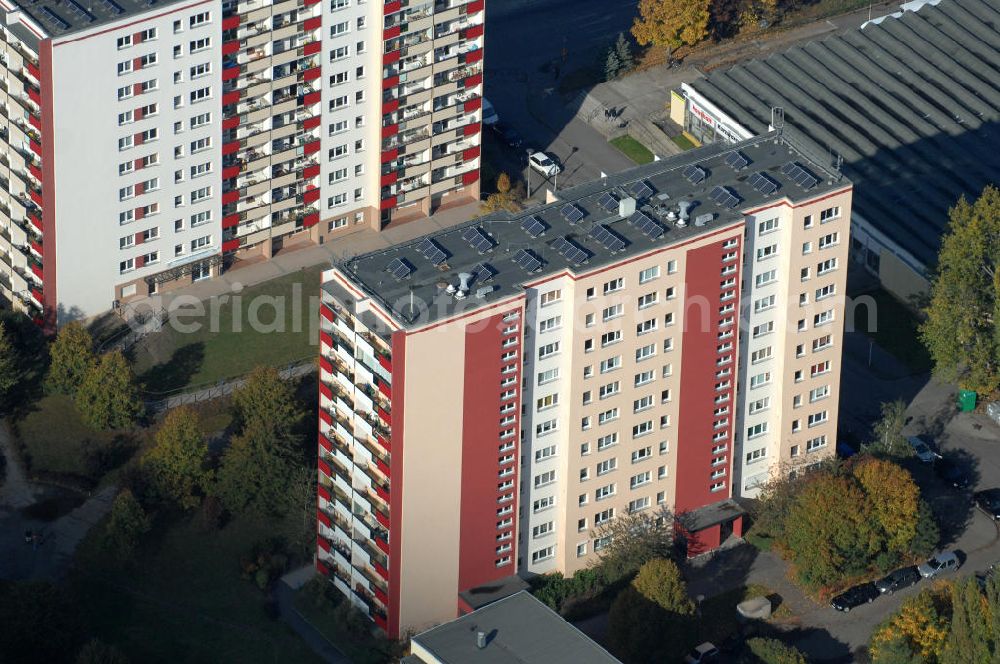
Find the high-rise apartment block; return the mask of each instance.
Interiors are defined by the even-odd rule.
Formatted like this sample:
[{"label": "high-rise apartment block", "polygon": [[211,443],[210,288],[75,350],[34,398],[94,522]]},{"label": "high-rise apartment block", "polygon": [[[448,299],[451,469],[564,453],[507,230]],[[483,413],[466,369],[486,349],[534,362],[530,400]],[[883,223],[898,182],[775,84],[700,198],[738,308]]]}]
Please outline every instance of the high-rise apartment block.
[{"label": "high-rise apartment block", "polygon": [[29,313],[67,318],[93,315],[134,298],[214,276],[233,262],[306,243],[321,243],[354,229],[419,217],[452,200],[478,196],[484,2],[463,0],[236,0],[191,2],[148,0],[3,0],[0,4],[0,105],[4,106],[0,167],[0,298]]},{"label": "high-rise apartment block", "polygon": [[834,453],[852,185],[836,172],[802,154],[785,135],[774,133],[730,146],[716,145],[559,192],[557,201],[516,214],[486,217],[408,244],[354,258],[324,273],[321,331],[318,568],[393,637],[455,617],[477,595],[515,584],[516,575],[579,571],[607,545],[602,525],[624,514],[671,512],[692,556],[742,532],[742,513],[734,498],[753,494],[764,481],[814,464]]}]

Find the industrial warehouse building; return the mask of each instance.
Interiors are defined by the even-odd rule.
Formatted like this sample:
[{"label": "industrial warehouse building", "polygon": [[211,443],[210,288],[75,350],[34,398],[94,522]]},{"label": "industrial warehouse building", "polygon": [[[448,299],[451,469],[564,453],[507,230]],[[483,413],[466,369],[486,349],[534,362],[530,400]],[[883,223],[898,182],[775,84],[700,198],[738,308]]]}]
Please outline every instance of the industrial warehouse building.
[{"label": "industrial warehouse building", "polygon": [[843,34],[710,74],[674,93],[671,117],[701,142],[744,140],[782,122],[808,138],[806,148],[815,160],[834,166],[842,159],[842,172],[856,184],[852,221],[852,255],[904,301],[927,289],[928,270],[935,262],[941,237],[947,226],[949,209],[961,195],[974,199],[1000,172],[1000,18],[997,3],[986,0],[941,0],[903,4],[900,12]]}]

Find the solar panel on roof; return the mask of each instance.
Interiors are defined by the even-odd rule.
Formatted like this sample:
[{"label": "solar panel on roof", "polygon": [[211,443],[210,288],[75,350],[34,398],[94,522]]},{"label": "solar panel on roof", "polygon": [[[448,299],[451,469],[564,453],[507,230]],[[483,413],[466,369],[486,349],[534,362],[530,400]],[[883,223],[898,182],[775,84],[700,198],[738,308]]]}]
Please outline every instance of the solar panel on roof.
[{"label": "solar panel on roof", "polygon": [[574,204],[571,203],[564,206],[560,209],[560,213],[570,224],[574,224],[581,220],[584,216],[584,213]]},{"label": "solar panel on roof", "polygon": [[478,227],[471,227],[462,233],[462,238],[467,241],[474,250],[481,254],[487,253],[488,251],[492,250],[494,245],[492,240]]},{"label": "solar panel on roof", "polygon": [[818,184],[818,179],[796,162],[788,162],[781,168],[781,172],[802,188],[807,190]]},{"label": "solar panel on roof", "polygon": [[617,252],[623,250],[627,244],[622,239],[612,232],[604,225],[598,224],[590,231],[590,236],[603,245],[611,252]]},{"label": "solar panel on roof", "polygon": [[496,272],[488,263],[481,263],[476,265],[472,272],[477,282],[485,282],[490,280],[495,276]]},{"label": "solar panel on roof", "polygon": [[97,0],[100,6],[109,13],[114,15],[118,15],[124,13],[124,10],[117,4],[111,0]]},{"label": "solar panel on roof", "polygon": [[537,238],[544,234],[548,227],[537,215],[532,215],[522,222],[521,227],[525,232],[533,238]]},{"label": "solar panel on roof", "polygon": [[664,235],[665,229],[660,224],[653,220],[647,218],[647,221],[643,222],[639,227],[644,234],[652,240],[654,240]]},{"label": "solar panel on roof", "polygon": [[417,245],[416,250],[434,265],[438,265],[445,261],[447,254],[430,238],[426,238]]},{"label": "solar panel on roof", "polygon": [[40,11],[45,18],[59,28],[65,30],[69,28],[69,24],[57,14],[47,7],[41,7]]},{"label": "solar panel on roof", "polygon": [[726,165],[735,170],[740,170],[746,167],[750,163],[748,158],[739,151],[735,151],[730,153],[725,160]]},{"label": "solar panel on roof", "polygon": [[628,219],[628,223],[636,227],[641,229],[643,224],[649,221],[652,221],[652,219],[642,211],[635,211]]},{"label": "solar panel on roof", "polygon": [[589,254],[566,237],[558,237],[552,243],[552,247],[557,250],[560,254],[570,262],[579,265],[585,263],[589,260]]},{"label": "solar panel on roof", "polygon": [[525,249],[521,249],[512,256],[512,261],[518,266],[528,272],[534,272],[540,269],[543,263],[531,252]]},{"label": "solar panel on roof", "polygon": [[761,172],[757,172],[750,175],[748,182],[755,190],[765,195],[769,195],[775,192],[778,188],[778,184],[768,176]]},{"label": "solar panel on roof", "polygon": [[395,279],[400,280],[407,278],[411,274],[413,270],[406,262],[399,258],[395,258],[386,266],[385,271],[389,272]]},{"label": "solar panel on roof", "polygon": [[630,192],[634,198],[639,199],[647,198],[655,192],[650,185],[645,181],[641,180],[632,185]]},{"label": "solar panel on roof", "polygon": [[95,20],[95,17],[85,8],[75,0],[66,0],[69,10],[81,20],[87,22],[91,22]]},{"label": "solar panel on roof", "polygon": [[739,203],[740,199],[731,192],[727,187],[717,186],[712,191],[708,197],[713,200],[719,205],[726,208],[733,208]]},{"label": "solar panel on roof", "polygon": [[619,200],[613,195],[611,193],[605,192],[598,201],[598,205],[607,212],[618,211]]},{"label": "solar panel on roof", "polygon": [[697,184],[706,179],[707,173],[704,169],[696,165],[690,165],[683,171],[683,175],[691,184]]}]

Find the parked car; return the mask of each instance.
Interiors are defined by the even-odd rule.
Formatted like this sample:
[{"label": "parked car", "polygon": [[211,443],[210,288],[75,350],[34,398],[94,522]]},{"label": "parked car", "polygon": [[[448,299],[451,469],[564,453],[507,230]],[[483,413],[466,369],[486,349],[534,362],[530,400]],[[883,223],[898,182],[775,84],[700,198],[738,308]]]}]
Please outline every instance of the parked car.
[{"label": "parked car", "polygon": [[971,477],[969,472],[962,466],[957,463],[953,460],[946,457],[941,457],[935,464],[934,470],[941,479],[955,488],[963,489],[968,488],[971,484]]},{"label": "parked car", "polygon": [[874,583],[868,582],[851,588],[832,599],[831,606],[838,611],[848,612],[852,609],[862,604],[874,601],[880,594]]},{"label": "parked car", "polygon": [[974,501],[977,507],[993,520],[1000,520],[1000,488],[991,488],[973,494]]},{"label": "parked car", "polygon": [[939,457],[920,436],[911,436],[906,438],[913,449],[915,455],[921,462],[928,463],[932,463]]},{"label": "parked car", "polygon": [[492,128],[498,138],[511,148],[520,148],[523,144],[523,140],[519,134],[512,128],[502,123],[498,122]]},{"label": "parked car", "polygon": [[547,177],[551,177],[561,172],[562,168],[552,159],[546,153],[538,151],[530,155],[529,160],[529,164],[531,168],[541,173]]},{"label": "parked car", "polygon": [[493,105],[484,96],[482,103],[482,124],[486,126],[490,126],[499,122],[499,117]]},{"label": "parked car", "polygon": [[957,556],[954,552],[946,551],[937,554],[926,562],[919,565],[917,569],[923,578],[932,578],[942,573],[958,569],[959,565],[959,561]]},{"label": "parked car", "polygon": [[721,652],[711,642],[704,642],[692,650],[686,655],[684,660],[686,664],[701,664],[718,661]]},{"label": "parked car", "polygon": [[920,581],[922,577],[915,566],[908,566],[892,572],[875,583],[876,587],[880,593],[892,595],[896,590],[900,590],[915,584]]}]

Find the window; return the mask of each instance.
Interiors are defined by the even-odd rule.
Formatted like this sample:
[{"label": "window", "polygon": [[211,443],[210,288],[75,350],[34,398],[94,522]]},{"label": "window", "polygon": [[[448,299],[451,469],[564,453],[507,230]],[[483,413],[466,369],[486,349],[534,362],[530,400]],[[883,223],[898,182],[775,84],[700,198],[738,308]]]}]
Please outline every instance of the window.
[{"label": "window", "polygon": [[534,487],[537,488],[551,484],[555,481],[555,470],[547,471],[534,477]]},{"label": "window", "polygon": [[766,285],[775,281],[776,279],[776,271],[777,270],[773,269],[759,274],[755,277],[755,285],[758,287]]},{"label": "window", "polygon": [[819,351],[832,346],[832,336],[828,334],[813,340],[812,344],[812,348],[813,352]]},{"label": "window", "polygon": [[650,482],[651,480],[651,471],[645,471],[635,475],[630,478],[630,489],[634,490],[635,489]]},{"label": "window", "polygon": [[131,271],[135,269],[134,259],[130,258],[120,262],[120,273],[123,274]]},{"label": "window", "polygon": [[128,210],[123,212],[119,216],[119,220],[120,226],[134,221],[134,210]]},{"label": "window", "polygon": [[189,42],[189,53],[196,53],[210,48],[211,44],[211,37],[205,37],[195,40]]},{"label": "window", "polygon": [[191,241],[190,246],[192,251],[196,251],[203,248],[210,246],[212,242],[211,236],[204,236]]},{"label": "window", "polygon": [[770,383],[771,377],[770,372],[765,372],[751,376],[750,383],[750,388],[753,389]]},{"label": "window", "polygon": [[603,286],[603,294],[607,295],[608,294],[623,289],[623,278],[618,278],[607,282]]},{"label": "window", "polygon": [[776,296],[774,293],[766,297],[758,299],[754,303],[754,310],[756,314],[772,308],[775,306]]},{"label": "window", "polygon": [[777,217],[759,222],[758,225],[758,235],[763,235],[778,230],[779,223]]},{"label": "window", "polygon": [[138,33],[138,42],[143,42],[157,39],[157,28],[149,28]]},{"label": "window", "polygon": [[676,295],[676,288],[672,286],[666,289],[665,294],[665,298],[668,300],[674,299]]},{"label": "window", "polygon": [[560,344],[559,340],[539,347],[538,354],[539,359],[542,359],[553,356],[559,352]]},{"label": "window", "polygon": [[759,437],[767,433],[768,427],[768,422],[764,422],[748,427],[746,438],[748,440]]},{"label": "window", "polygon": [[620,303],[606,308],[602,311],[602,320],[605,322],[619,317],[623,315],[623,304]]},{"label": "window", "polygon": [[190,199],[191,204],[195,204],[207,199],[211,196],[211,187],[205,187],[197,189],[191,192]]},{"label": "window", "polygon": [[812,389],[809,394],[809,399],[811,403],[824,399],[828,397],[830,393],[830,389],[829,385],[825,385],[818,388]]},{"label": "window", "polygon": [[812,252],[812,241],[807,241],[802,244],[802,255],[806,255]]},{"label": "window", "polygon": [[766,457],[766,448],[759,448],[761,449],[754,450],[746,454],[746,464],[751,464],[761,460]]},{"label": "window", "polygon": [[547,535],[551,534],[553,530],[553,521],[548,521],[533,527],[532,532],[533,538],[538,538]]},{"label": "window", "polygon": [[827,310],[815,315],[814,320],[813,326],[817,327],[828,324],[834,320],[834,310],[830,309],[832,310]]},{"label": "window", "polygon": [[558,404],[558,394],[551,394],[537,399],[536,408],[537,411],[542,411],[554,407]]},{"label": "window", "polygon": [[208,210],[191,215],[190,219],[190,223],[191,227],[195,227],[211,221],[212,215],[212,211]]},{"label": "window", "polygon": [[622,360],[622,356],[618,355],[604,360],[600,363],[600,373],[604,374],[617,369],[621,367]]},{"label": "window", "polygon": [[820,223],[825,223],[831,221],[840,217],[840,206],[834,206],[821,211],[820,216]]},{"label": "window", "polygon": [[639,275],[639,284],[645,283],[654,279],[659,276],[659,266],[652,266],[652,267],[642,270]]},{"label": "window", "polygon": [[656,330],[657,328],[657,319],[650,319],[637,324],[636,328],[636,332],[637,336],[640,336]]},{"label": "window", "polygon": [[329,174],[328,182],[332,184],[348,179],[348,168],[341,168],[335,170]]},{"label": "window", "polygon": [[599,398],[604,399],[618,393],[620,390],[620,381],[616,381],[603,385],[599,389]]},{"label": "window", "polygon": [[641,309],[657,304],[658,294],[656,291],[649,293],[644,295],[638,298],[638,308]]},{"label": "window", "polygon": [[621,330],[616,330],[610,332],[604,333],[601,337],[601,348],[620,342],[622,338],[622,334]]},{"label": "window", "polygon": [[350,0],[331,0],[331,11],[336,11],[350,6]]},{"label": "window", "polygon": [[828,412],[825,410],[816,413],[808,415],[807,424],[808,427],[813,427],[825,423],[828,419]]},{"label": "window", "polygon": [[772,258],[777,255],[778,247],[776,243],[758,248],[756,254],[757,261],[760,261]]},{"label": "window", "polygon": [[539,322],[539,333],[543,333],[557,329],[561,326],[561,316],[555,316],[543,320]]},{"label": "window", "polygon": [[596,474],[599,476],[609,473],[617,469],[617,458],[611,458],[598,463],[596,467]]},{"label": "window", "polygon": [[822,448],[826,446],[827,442],[827,437],[823,435],[806,441],[806,453],[811,452]]},{"label": "window", "polygon": [[584,557],[587,553],[587,543],[586,542],[582,543],[578,543],[576,549],[576,553],[577,557]]},{"label": "window", "polygon": [[839,235],[836,231],[832,233],[828,234],[820,237],[818,244],[820,250],[825,249],[831,246],[837,245],[839,242]]},{"label": "window", "polygon": [[119,164],[119,175],[124,175],[133,172],[135,168],[135,162],[131,160],[127,161]]},{"label": "window", "polygon": [[540,437],[551,433],[557,430],[558,422],[556,419],[552,419],[541,422],[536,425],[536,436]]},{"label": "window", "polygon": [[611,483],[595,490],[595,501],[600,501],[616,495],[616,483]]},{"label": "window", "polygon": [[204,138],[198,139],[190,143],[190,152],[193,154],[209,149],[211,146],[212,140],[209,136]]},{"label": "window", "polygon": [[772,352],[772,346],[768,346],[752,352],[751,355],[751,364],[759,363],[770,359]]},{"label": "window", "polygon": [[211,63],[203,63],[191,67],[189,71],[190,77],[191,79],[195,79],[199,77],[207,75],[211,73]]},{"label": "window", "polygon": [[812,228],[813,224],[813,219],[812,215],[806,215],[803,220],[803,228],[808,229]]},{"label": "window", "polygon": [[584,482],[588,480],[590,476],[589,473],[589,468],[584,468],[579,471],[579,476],[580,482]]},{"label": "window", "polygon": [[653,424],[651,420],[633,426],[632,431],[632,437],[637,438],[647,434],[653,431]]},{"label": "window", "polygon": [[555,456],[556,451],[556,447],[552,445],[540,449],[536,451],[535,456],[535,461],[537,462],[542,461]]},{"label": "window", "polygon": [[616,420],[619,416],[619,412],[618,408],[614,408],[601,412],[598,416],[598,420],[599,424],[604,424],[611,421]]},{"label": "window", "polygon": [[837,268],[837,258],[831,258],[817,264],[817,275],[822,275],[834,270]]},{"label": "window", "polygon": [[656,344],[648,344],[637,349],[635,353],[635,360],[638,362],[649,358],[655,355],[656,351]]},{"label": "window", "polygon": [[597,450],[602,451],[618,443],[618,434],[615,432],[598,438],[597,443]]},{"label": "window", "polygon": [[765,335],[769,334],[773,332],[774,326],[774,321],[769,321],[756,326],[752,327],[752,334],[753,338],[758,338]]},{"label": "window", "polygon": [[[609,521],[614,518],[615,512],[614,508],[609,508],[607,509],[595,514],[594,521],[594,525],[598,526],[608,522]],[[595,551],[597,548],[595,542]]]},{"label": "window", "polygon": [[561,298],[561,290],[557,289],[543,293],[540,297],[540,306],[546,306],[558,302]]},{"label": "window", "polygon": [[549,546],[532,552],[532,563],[537,563],[554,557],[554,546]]},{"label": "window", "polygon": [[118,88],[117,93],[117,97],[119,101],[132,97],[134,93],[134,89],[132,85],[129,85]]},{"label": "window", "polygon": [[199,177],[212,172],[212,162],[205,162],[200,164],[195,165],[190,168],[190,177],[193,178]]},{"label": "window", "polygon": [[677,260],[669,260],[667,264],[667,274],[675,274],[677,271]]},{"label": "window", "polygon": [[194,28],[206,24],[210,22],[210,12],[202,12],[189,17],[189,27]]},{"label": "window", "polygon": [[[637,413],[652,407],[653,405],[653,399],[652,395],[647,395],[639,399],[633,401],[633,412]],[[667,393],[669,396],[669,392],[667,389]]]},{"label": "window", "polygon": [[329,160],[340,158],[348,154],[348,146],[345,144],[335,146],[335,147],[329,150]]},{"label": "window", "polygon": [[763,411],[769,408],[770,399],[769,397],[765,397],[760,399],[749,402],[749,413],[752,415]]},{"label": "window", "polygon": [[328,198],[327,203],[328,207],[331,208],[341,206],[347,203],[347,193],[341,193]]},{"label": "window", "polygon": [[132,35],[126,35],[117,39],[117,48],[120,50],[128,47],[132,45]]},{"label": "window", "polygon": [[120,76],[133,72],[133,60],[126,60],[118,63],[117,68],[117,74]]},{"label": "window", "polygon": [[811,368],[811,377],[813,377],[824,374],[829,372],[831,364],[829,360],[827,360],[814,365]]},{"label": "window", "polygon": [[122,201],[134,197],[134,185],[129,185],[119,189],[119,200]]},{"label": "window", "polygon": [[559,379],[559,369],[557,368],[555,369],[550,369],[547,371],[543,371],[538,374],[538,384],[543,385]]},{"label": "window", "polygon": [[135,238],[136,237],[132,234],[125,236],[120,238],[119,247],[121,249],[126,249],[134,246]]}]

